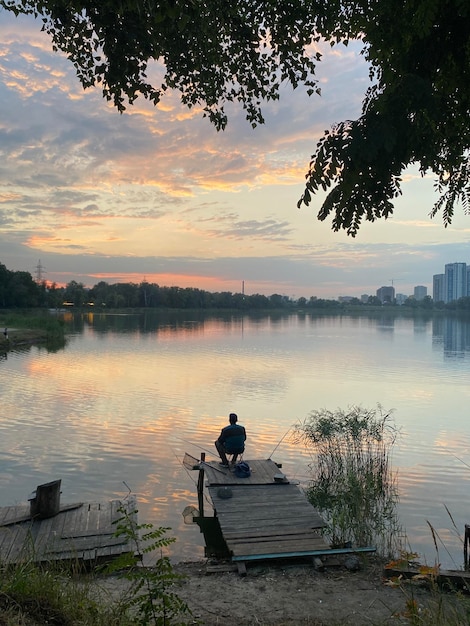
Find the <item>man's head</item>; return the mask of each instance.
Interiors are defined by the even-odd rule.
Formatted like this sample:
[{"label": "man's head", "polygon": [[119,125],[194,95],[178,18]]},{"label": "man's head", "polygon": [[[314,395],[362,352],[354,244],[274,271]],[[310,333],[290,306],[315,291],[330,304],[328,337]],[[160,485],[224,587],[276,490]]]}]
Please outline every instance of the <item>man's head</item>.
[{"label": "man's head", "polygon": [[229,417],[230,424],[235,424],[237,422],[238,418],[236,414],[235,413],[231,413],[230,412]]}]

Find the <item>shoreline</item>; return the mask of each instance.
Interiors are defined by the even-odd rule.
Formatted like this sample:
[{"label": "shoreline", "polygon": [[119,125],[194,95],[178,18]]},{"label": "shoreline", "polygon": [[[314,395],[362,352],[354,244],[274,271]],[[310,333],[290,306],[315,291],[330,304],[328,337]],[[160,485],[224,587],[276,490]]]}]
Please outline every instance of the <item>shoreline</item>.
[{"label": "shoreline", "polygon": [[[318,570],[311,562],[295,563],[272,563],[260,562],[247,568],[247,576],[241,576],[230,562],[204,561],[188,561],[175,564],[174,571],[183,576],[182,582],[176,585],[174,591],[189,607],[195,619],[205,626],[247,626],[251,625],[276,626],[296,626],[303,624],[310,626],[328,626],[368,624],[374,625],[395,624],[410,624],[407,618],[409,602],[415,601],[422,611],[430,610],[437,599],[445,603],[453,601],[453,596],[446,594],[437,595],[421,584],[403,581],[398,585],[383,580],[383,561],[377,557],[360,558],[360,568],[356,571],[348,570],[343,559],[332,565]],[[96,591],[111,600],[117,600],[126,593],[130,582],[114,576],[96,579]]]},{"label": "shoreline", "polygon": [[17,329],[13,328],[7,331],[8,335],[7,339],[2,330],[0,334],[0,351],[6,352],[9,350],[18,346],[27,345],[32,345],[38,343],[45,343],[48,339],[48,331],[44,329]]}]

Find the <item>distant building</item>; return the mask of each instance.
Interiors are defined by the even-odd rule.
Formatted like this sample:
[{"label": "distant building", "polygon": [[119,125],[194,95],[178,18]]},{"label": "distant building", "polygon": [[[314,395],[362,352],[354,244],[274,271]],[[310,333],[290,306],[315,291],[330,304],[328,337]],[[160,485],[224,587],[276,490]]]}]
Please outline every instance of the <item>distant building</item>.
[{"label": "distant building", "polygon": [[360,298],[361,302],[365,304],[368,303],[369,297],[370,297],[369,294],[362,294]]},{"label": "distant building", "polygon": [[433,276],[433,301],[435,302],[444,301],[445,297],[445,291],[444,287],[445,279],[445,274],[437,274]]},{"label": "distant building", "polygon": [[397,293],[395,299],[396,304],[401,305],[403,305],[408,298],[405,294]]},{"label": "distant building", "polygon": [[424,299],[427,295],[427,287],[425,286],[420,285],[414,287],[414,299],[418,301],[420,301]]},{"label": "distant building", "polygon": [[467,295],[467,268],[466,263],[453,263],[445,265],[444,294],[444,302],[446,303],[454,301]]},{"label": "distant building", "polygon": [[386,303],[393,304],[395,300],[395,290],[393,286],[383,286],[377,290],[376,295],[384,305]]},{"label": "distant building", "polygon": [[342,303],[346,303],[350,302],[355,298],[352,296],[339,296],[338,299],[338,301]]}]

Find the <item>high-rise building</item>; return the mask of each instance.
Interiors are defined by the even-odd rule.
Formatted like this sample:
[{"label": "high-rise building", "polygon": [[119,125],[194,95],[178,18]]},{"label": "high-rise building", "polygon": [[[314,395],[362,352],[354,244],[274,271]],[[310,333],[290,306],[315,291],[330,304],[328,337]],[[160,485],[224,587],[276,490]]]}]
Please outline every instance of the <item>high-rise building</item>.
[{"label": "high-rise building", "polygon": [[377,290],[376,295],[380,300],[382,304],[387,303],[391,304],[394,303],[395,297],[395,290],[393,286],[383,286]]},{"label": "high-rise building", "polygon": [[414,299],[420,301],[424,299],[427,295],[427,287],[425,286],[420,285],[414,287]]},{"label": "high-rise building", "polygon": [[447,303],[458,299],[467,295],[467,268],[466,263],[453,263],[445,265],[444,296],[444,302]]},{"label": "high-rise building", "polygon": [[445,278],[445,274],[437,274],[433,276],[433,301],[435,302],[444,301],[445,295],[444,286]]}]

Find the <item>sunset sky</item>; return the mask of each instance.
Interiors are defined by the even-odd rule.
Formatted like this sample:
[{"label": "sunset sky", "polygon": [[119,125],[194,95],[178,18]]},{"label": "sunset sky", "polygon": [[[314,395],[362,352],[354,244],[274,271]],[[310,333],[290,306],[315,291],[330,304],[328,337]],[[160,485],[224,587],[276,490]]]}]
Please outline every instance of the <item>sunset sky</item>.
[{"label": "sunset sky", "polygon": [[[230,108],[228,130],[217,133],[199,110],[183,108],[177,93],[167,94],[157,108],[140,99],[122,115],[103,99],[99,88],[84,91],[65,56],[53,52],[49,37],[40,31],[41,22],[29,17],[17,18],[0,8],[0,262],[10,270],[28,271],[34,276],[40,262],[45,279],[63,284],[75,279],[89,287],[101,280],[111,283],[148,281],[168,286],[195,287],[211,291],[240,292],[244,280],[245,292],[335,298],[341,295],[374,294],[379,286],[394,284],[398,293],[411,294],[415,285],[427,285],[432,296],[432,274],[443,272],[445,262],[469,262],[470,218],[459,208],[452,227],[444,229],[441,215],[431,220],[428,215],[436,198],[432,177],[423,180],[415,169],[406,173],[393,219],[364,225],[356,239],[331,231],[331,222],[319,222],[316,217],[322,197],[315,198],[311,206],[297,209],[309,160],[323,131],[336,122],[357,118],[368,81],[368,69],[356,46],[327,49],[317,71],[323,95],[307,97],[305,90],[284,86],[280,101],[264,106],[265,125],[253,130],[238,107]],[[157,76],[160,69],[155,64],[150,75]]]}]

